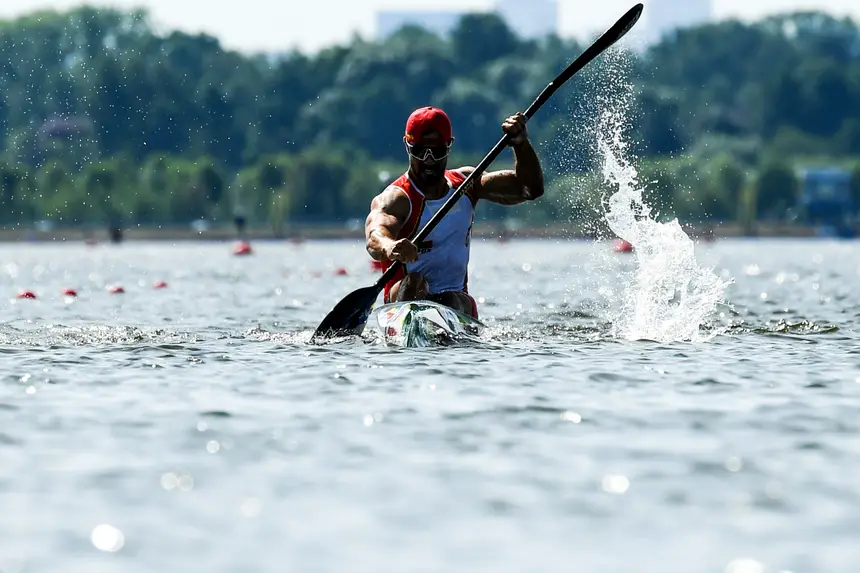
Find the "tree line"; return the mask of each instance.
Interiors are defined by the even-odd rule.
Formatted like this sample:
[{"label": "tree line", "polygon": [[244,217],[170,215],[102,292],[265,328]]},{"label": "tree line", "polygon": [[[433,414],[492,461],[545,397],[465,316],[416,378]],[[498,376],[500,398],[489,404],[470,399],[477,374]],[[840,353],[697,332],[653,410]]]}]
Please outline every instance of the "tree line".
[{"label": "tree line", "polygon": [[[448,37],[410,26],[379,42],[358,39],[311,54],[248,55],[224,49],[213,36],[155,32],[147,13],[83,7],[67,12],[44,11],[0,23],[0,225],[27,225],[44,218],[65,225],[116,223],[127,225],[185,224],[199,218],[227,222],[240,210],[251,224],[281,226],[287,221],[338,222],[364,217],[371,197],[405,168],[402,127],[411,109],[432,103],[446,109],[454,122],[456,141],[451,163],[475,164],[499,138],[502,118],[526,107],[549,80],[585,47],[574,41],[553,36],[533,40],[520,38],[497,14],[466,14]],[[855,195],[860,194],[860,30],[854,21],[806,11],[749,22],[728,21],[676,31],[643,53],[628,55],[621,67],[601,60],[587,68],[530,122],[530,132],[543,161],[549,182],[547,200],[510,210],[482,205],[481,218],[517,217],[535,223],[554,221],[588,222],[600,208],[602,187],[595,174],[599,159],[592,119],[609,93],[631,83],[634,99],[626,132],[643,181],[662,214],[688,221],[726,221],[781,217],[797,203],[797,166],[836,163],[854,170]]]}]

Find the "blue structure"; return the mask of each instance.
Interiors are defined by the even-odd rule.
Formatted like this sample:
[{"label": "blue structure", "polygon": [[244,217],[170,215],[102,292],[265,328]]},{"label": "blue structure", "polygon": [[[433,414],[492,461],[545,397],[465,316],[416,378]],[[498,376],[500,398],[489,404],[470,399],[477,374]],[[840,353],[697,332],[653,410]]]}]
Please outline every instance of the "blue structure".
[{"label": "blue structure", "polygon": [[853,236],[853,203],[851,185],[851,173],[846,170],[831,168],[805,169],[800,173],[801,201],[805,222],[820,228],[820,234],[844,236]]}]

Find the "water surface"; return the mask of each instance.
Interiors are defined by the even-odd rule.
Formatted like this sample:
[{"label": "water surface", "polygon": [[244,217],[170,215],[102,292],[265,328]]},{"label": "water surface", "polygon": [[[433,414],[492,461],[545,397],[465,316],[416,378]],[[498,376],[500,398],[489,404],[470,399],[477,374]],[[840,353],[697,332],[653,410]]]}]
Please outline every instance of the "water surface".
[{"label": "water surface", "polygon": [[[359,242],[259,243],[253,256],[237,259],[226,244],[8,245],[2,252],[0,367],[0,572],[180,571],[237,572],[314,571],[505,572],[564,571],[686,573],[853,572],[860,561],[860,500],[855,477],[860,474],[860,297],[860,252],[854,242],[778,240],[726,241],[696,246],[696,259],[733,283],[695,341],[638,340],[618,334],[624,292],[632,288],[636,258],[612,253],[607,243],[526,241],[475,243],[469,283],[490,328],[482,343],[447,348],[407,349],[386,347],[372,336],[320,346],[307,344],[310,332],[339,297],[376,279]],[[21,289],[34,290],[37,300],[16,300]],[[109,295],[106,286],[123,285],[126,294]],[[65,288],[78,289],[76,300],[61,295]]]}]

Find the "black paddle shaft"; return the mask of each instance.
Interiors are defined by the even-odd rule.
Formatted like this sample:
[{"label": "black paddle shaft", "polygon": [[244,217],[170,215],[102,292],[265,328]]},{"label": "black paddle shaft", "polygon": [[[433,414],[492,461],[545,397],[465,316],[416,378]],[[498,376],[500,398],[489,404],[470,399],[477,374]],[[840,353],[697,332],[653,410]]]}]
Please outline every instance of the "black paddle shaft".
[{"label": "black paddle shaft", "polygon": [[[530,119],[550,98],[563,84],[604,51],[626,35],[639,19],[644,7],[640,2],[632,8],[552,81],[545,87],[524,113],[526,119]],[[410,241],[417,244],[424,240],[453,207],[457,202],[507,146],[510,136],[505,134],[489,153],[467,177],[454,193]],[[398,261],[389,267],[376,283],[376,287],[380,290],[396,275],[402,263]]]}]

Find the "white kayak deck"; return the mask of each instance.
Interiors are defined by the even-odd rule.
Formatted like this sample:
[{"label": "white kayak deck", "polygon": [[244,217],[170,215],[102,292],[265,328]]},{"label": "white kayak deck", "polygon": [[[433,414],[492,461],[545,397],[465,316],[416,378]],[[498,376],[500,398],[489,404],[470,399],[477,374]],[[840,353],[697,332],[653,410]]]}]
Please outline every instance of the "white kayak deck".
[{"label": "white kayak deck", "polygon": [[459,341],[468,339],[475,340],[486,327],[481,321],[456,311],[452,308],[430,301],[422,300],[386,304],[374,309],[373,314],[368,322],[376,326],[378,335],[388,344],[410,347],[422,347],[454,344]]}]

